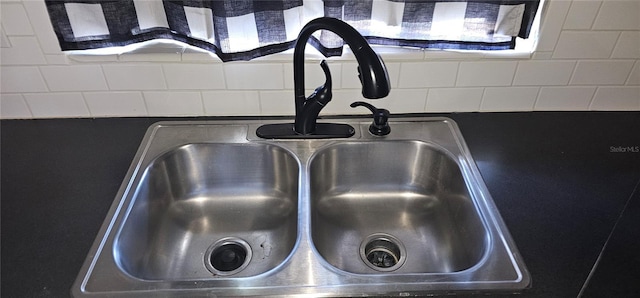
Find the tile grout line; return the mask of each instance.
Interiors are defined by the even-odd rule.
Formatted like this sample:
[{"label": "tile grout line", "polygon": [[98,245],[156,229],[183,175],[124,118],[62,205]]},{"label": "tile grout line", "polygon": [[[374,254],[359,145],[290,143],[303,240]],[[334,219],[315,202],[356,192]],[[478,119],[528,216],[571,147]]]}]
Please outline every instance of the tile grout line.
[{"label": "tile grout line", "polygon": [[626,202],[615,223],[603,246],[586,279],[577,296],[578,297],[582,297],[601,260],[604,253],[619,223],[631,200],[635,194],[639,190],[640,184],[640,180],[638,180],[634,188]]}]

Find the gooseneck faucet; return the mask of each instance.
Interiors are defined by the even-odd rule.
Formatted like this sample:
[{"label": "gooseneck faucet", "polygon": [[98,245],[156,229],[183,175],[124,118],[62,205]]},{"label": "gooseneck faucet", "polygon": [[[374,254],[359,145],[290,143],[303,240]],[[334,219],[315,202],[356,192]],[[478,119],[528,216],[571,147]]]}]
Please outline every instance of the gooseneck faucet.
[{"label": "gooseneck faucet", "polygon": [[[388,75],[385,65],[379,57],[368,44],[359,32],[349,25],[344,22],[334,18],[322,17],[311,21],[303,27],[297,39],[293,55],[295,104],[296,108],[295,131],[301,134],[307,134],[312,133],[315,125],[315,118],[313,114],[306,111],[304,108],[306,104],[310,104],[305,97],[304,74],[304,61],[305,47],[309,38],[315,31],[323,29],[333,32],[342,38],[349,46],[357,60],[359,76],[362,86],[362,93],[365,98],[375,99],[384,97],[388,95],[390,90]],[[314,117],[313,121],[309,121],[308,117]]]},{"label": "gooseneck faucet", "polygon": [[302,28],[295,45],[293,57],[294,90],[295,104],[295,121],[293,127],[289,124],[271,124],[261,126],[256,132],[259,137],[268,138],[330,138],[349,137],[354,134],[354,128],[346,124],[322,123],[316,123],[317,117],[320,111],[331,99],[331,76],[326,61],[322,61],[321,65],[326,77],[325,85],[318,87],[308,99],[305,95],[304,76],[304,54],[307,41],[316,30],[328,30],[338,35],[348,44],[358,63],[358,73],[362,86],[362,94],[365,98],[374,99],[382,98],[388,95],[390,91],[390,86],[386,68],[382,60],[373,50],[362,35],[348,24],[335,18],[321,17],[311,21]]}]

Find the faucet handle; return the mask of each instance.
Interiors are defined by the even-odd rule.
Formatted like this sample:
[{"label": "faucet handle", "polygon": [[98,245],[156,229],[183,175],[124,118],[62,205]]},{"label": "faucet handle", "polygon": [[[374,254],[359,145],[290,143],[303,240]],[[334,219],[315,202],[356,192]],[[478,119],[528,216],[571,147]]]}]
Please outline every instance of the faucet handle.
[{"label": "faucet handle", "polygon": [[350,106],[353,108],[360,106],[368,108],[373,114],[373,123],[369,127],[369,132],[377,136],[383,136],[389,134],[391,129],[388,123],[388,119],[390,116],[390,112],[386,109],[379,109],[372,105],[366,102],[359,101],[353,102]]},{"label": "faucet handle", "polygon": [[331,100],[332,96],[332,82],[331,73],[328,65],[326,60],[322,60],[320,64],[325,76],[325,83],[317,88],[314,92],[314,97],[318,97],[315,99],[324,106]]}]

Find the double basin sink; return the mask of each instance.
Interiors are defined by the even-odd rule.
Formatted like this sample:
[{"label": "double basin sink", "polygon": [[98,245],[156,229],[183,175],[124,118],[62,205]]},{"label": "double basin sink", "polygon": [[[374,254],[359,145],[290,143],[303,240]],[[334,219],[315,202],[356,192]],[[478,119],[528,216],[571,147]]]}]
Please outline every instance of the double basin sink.
[{"label": "double basin sink", "polygon": [[456,124],[448,118],[406,118],[391,122],[392,133],[382,138],[368,134],[369,122],[357,119],[341,119],[336,121],[352,125],[357,133],[349,139],[299,140],[266,140],[256,137],[255,128],[269,121],[160,122],[149,128],[72,290],[73,296],[161,296],[178,297],[296,295],[321,296],[420,295],[487,292],[516,293],[530,284],[529,274],[486,188]]}]

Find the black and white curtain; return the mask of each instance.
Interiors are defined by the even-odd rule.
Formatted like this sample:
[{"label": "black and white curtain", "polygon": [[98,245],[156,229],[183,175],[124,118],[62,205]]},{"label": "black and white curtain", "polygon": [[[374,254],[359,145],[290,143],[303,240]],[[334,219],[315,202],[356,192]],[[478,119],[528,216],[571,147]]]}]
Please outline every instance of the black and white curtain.
[{"label": "black and white curtain", "polygon": [[[445,49],[500,50],[515,48],[515,37],[527,38],[540,0],[299,0],[50,0],[45,0],[53,27],[63,50],[79,50],[121,46],[157,39],[167,39],[179,41],[216,53],[223,61],[246,60],[286,50],[293,47],[299,31],[310,20],[323,16],[338,18],[352,25],[372,44]],[[340,55],[342,43],[340,38],[328,32],[316,32],[312,44],[326,56]]]}]

